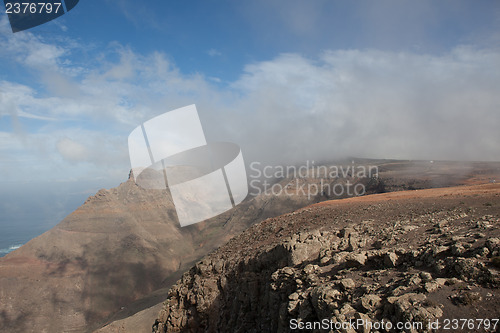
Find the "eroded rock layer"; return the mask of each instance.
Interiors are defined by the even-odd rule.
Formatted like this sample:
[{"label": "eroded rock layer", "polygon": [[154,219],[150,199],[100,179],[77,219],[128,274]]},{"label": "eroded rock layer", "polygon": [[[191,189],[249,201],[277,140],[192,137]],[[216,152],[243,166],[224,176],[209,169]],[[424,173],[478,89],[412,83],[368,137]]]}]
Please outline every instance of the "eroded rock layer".
[{"label": "eroded rock layer", "polygon": [[[392,193],[320,203],[295,212],[266,220],[252,227],[198,263],[173,286],[153,328],[154,332],[289,332],[301,325],[306,328],[316,322],[326,321],[333,328],[345,322],[386,323],[413,323],[407,332],[431,331],[430,323],[438,322],[441,326],[452,319],[494,319],[500,316],[500,298],[498,294],[500,254],[500,184]],[[387,332],[395,329],[344,325],[338,332]],[[484,323],[477,331],[494,331],[492,322],[488,330]]]}]

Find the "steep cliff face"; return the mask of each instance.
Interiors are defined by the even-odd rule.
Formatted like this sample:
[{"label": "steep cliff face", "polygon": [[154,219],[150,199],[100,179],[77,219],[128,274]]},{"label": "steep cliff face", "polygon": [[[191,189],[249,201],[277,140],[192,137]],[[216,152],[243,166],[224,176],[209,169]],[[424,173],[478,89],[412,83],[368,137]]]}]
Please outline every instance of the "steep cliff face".
[{"label": "steep cliff face", "polygon": [[489,185],[392,193],[320,203],[282,216],[266,220],[250,228],[199,262],[172,287],[156,322],[152,323],[154,332],[288,332],[302,327],[311,332],[315,322],[323,321],[324,326],[315,328],[341,329],[345,332],[369,332],[369,326],[345,326],[347,322],[382,323],[414,323],[413,332],[429,331],[429,323],[445,324],[445,320],[465,318],[492,319],[500,317],[500,310],[498,258],[500,254],[500,185]]}]

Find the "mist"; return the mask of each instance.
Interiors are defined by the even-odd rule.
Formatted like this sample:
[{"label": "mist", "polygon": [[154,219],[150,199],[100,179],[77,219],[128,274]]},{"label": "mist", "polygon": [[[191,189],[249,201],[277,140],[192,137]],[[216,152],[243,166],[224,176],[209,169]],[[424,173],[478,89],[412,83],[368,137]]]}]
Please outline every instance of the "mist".
[{"label": "mist", "polygon": [[204,103],[199,104],[200,113],[211,114],[206,119],[208,136],[221,140],[224,134],[239,143],[249,159],[274,163],[299,162],[307,160],[328,160],[350,156],[376,158],[444,160],[474,161],[500,161],[499,141],[500,100],[496,83],[500,81],[500,73],[494,69],[500,67],[500,55],[494,51],[459,47],[442,56],[436,56],[385,52],[373,50],[361,51],[329,51],[314,59],[307,59],[298,55],[286,54],[269,61],[248,65],[240,79],[232,84],[241,94],[232,107],[204,110]]}]

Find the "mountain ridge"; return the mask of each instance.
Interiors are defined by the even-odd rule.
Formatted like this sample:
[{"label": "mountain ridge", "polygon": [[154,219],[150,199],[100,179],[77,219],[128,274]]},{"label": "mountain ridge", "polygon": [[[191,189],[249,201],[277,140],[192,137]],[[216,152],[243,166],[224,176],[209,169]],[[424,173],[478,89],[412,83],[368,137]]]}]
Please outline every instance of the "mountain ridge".
[{"label": "mountain ridge", "polygon": [[[264,193],[257,197],[249,198],[234,209],[207,221],[183,228],[177,226],[175,220],[175,210],[167,191],[142,189],[135,184],[130,178],[115,189],[100,190],[54,228],[0,259],[0,329],[13,332],[53,332],[70,331],[88,332],[99,328],[113,320],[119,320],[152,306],[165,294],[180,272],[184,271],[207,253],[225,243],[256,222],[291,211],[328,198],[320,193],[276,196]],[[394,162],[388,163],[380,177],[389,191],[405,189],[413,178],[413,187],[428,186],[429,181],[450,170],[450,164],[420,162],[413,164],[404,161],[395,167]],[[471,168],[465,168],[458,179],[446,180],[446,184],[466,181],[477,175],[481,181],[493,177],[498,177],[500,166],[493,164],[477,164],[474,170],[482,172],[471,173]],[[380,183],[374,182],[368,189],[368,193],[378,192]],[[281,186],[288,186],[292,179],[277,180]],[[299,179],[304,183],[314,184],[319,179]],[[331,179],[329,184],[345,181],[341,179]],[[410,166],[411,174],[404,170]]]}]

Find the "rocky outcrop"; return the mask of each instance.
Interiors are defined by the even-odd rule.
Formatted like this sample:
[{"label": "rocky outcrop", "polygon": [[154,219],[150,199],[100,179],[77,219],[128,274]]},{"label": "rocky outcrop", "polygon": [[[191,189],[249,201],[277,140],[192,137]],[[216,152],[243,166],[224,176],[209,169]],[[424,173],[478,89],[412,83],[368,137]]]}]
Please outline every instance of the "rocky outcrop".
[{"label": "rocky outcrop", "polygon": [[[500,185],[418,191],[408,197],[404,194],[387,194],[320,204],[259,223],[200,261],[173,286],[153,327],[153,332],[288,332],[300,327],[308,331],[319,331],[327,326],[328,330],[346,332],[431,332],[436,323],[442,325],[445,319],[495,319],[500,315],[498,289],[500,278],[495,262],[500,250],[500,209],[499,203]],[[400,330],[395,330],[398,324],[407,326]]]}]

